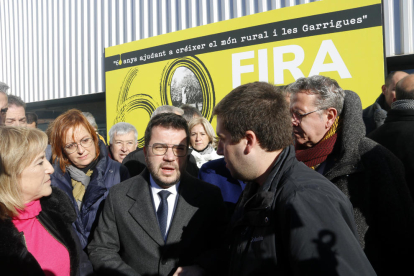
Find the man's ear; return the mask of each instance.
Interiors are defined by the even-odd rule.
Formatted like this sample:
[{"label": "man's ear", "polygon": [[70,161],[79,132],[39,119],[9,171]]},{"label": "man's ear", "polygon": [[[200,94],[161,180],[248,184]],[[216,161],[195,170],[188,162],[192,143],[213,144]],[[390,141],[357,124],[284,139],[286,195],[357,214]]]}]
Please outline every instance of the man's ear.
[{"label": "man's ear", "polygon": [[382,87],[382,94],[384,94],[384,96],[387,89],[387,87],[384,83],[384,85],[382,85],[381,89]]},{"label": "man's ear", "polygon": [[335,121],[335,120],[337,116],[337,110],[334,108],[328,108],[326,111],[327,120],[325,128],[327,129],[331,128],[331,127]]},{"label": "man's ear", "polygon": [[244,139],[241,140],[245,140],[246,144],[245,149],[245,154],[247,154],[251,152],[254,147],[258,144],[257,136],[256,135],[253,131],[249,130],[247,131],[246,131]]}]

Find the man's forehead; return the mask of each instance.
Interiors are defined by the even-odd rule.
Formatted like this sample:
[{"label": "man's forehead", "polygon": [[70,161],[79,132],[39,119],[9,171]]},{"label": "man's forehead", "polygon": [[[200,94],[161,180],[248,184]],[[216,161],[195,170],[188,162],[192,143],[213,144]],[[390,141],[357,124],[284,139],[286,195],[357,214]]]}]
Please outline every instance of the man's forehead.
[{"label": "man's forehead", "polygon": [[152,140],[155,138],[163,140],[182,139],[183,139],[183,143],[184,141],[185,143],[187,136],[185,129],[179,129],[171,127],[158,126],[154,126],[151,131],[152,132],[151,139]]},{"label": "man's forehead", "polygon": [[14,116],[25,117],[25,109],[23,107],[14,105],[9,105],[8,108],[8,112],[7,110],[6,116]]},{"label": "man's forehead", "polygon": [[133,131],[130,131],[130,132],[122,134],[115,133],[114,135],[114,139],[117,140],[129,140],[134,139],[134,135],[135,136]]},{"label": "man's forehead", "polygon": [[292,107],[298,103],[300,102],[301,104],[308,105],[314,105],[317,96],[309,90],[302,90],[298,92],[293,94],[291,98],[290,107]]}]

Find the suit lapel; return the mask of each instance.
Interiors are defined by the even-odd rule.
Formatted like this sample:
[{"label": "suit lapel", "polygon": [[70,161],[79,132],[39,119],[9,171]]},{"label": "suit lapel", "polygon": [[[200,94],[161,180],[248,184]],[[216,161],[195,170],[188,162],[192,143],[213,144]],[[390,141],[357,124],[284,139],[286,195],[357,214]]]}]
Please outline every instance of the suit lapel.
[{"label": "suit lapel", "polygon": [[193,200],[197,197],[199,192],[193,185],[188,177],[188,173],[184,173],[182,179],[180,183],[179,192],[179,196],[176,209],[175,208],[174,216],[171,223],[168,235],[167,240],[169,244],[176,243],[180,242],[183,231],[183,228],[187,226],[189,222],[192,218],[195,213],[199,208],[194,206]]},{"label": "suit lapel", "polygon": [[146,168],[143,173],[137,177],[136,182],[131,187],[127,194],[131,198],[135,200],[135,202],[129,210],[130,214],[134,219],[154,241],[160,245],[164,245],[164,240],[161,233],[155,213],[149,182],[149,173]]}]

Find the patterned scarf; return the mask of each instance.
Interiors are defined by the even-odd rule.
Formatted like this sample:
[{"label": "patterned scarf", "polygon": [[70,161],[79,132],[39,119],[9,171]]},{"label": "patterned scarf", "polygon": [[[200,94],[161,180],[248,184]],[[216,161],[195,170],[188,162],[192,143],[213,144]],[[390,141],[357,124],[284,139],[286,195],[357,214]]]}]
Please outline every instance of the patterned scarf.
[{"label": "patterned scarf", "polygon": [[[83,170],[79,169],[72,165],[66,167],[67,170],[71,178],[72,187],[73,187],[72,193],[78,205],[78,208],[80,211],[81,207],[83,198],[87,187],[90,181],[90,177],[93,173],[93,168],[88,168],[86,174]],[[91,162],[95,164],[96,166],[96,162]]]},{"label": "patterned scarf", "polygon": [[326,160],[328,156],[333,150],[333,148],[337,139],[340,121],[339,122],[339,117],[338,115],[333,124],[329,130],[325,135],[321,141],[312,148],[302,149],[296,149],[296,155],[297,159],[305,164],[312,169],[316,169],[318,165],[322,163]]}]

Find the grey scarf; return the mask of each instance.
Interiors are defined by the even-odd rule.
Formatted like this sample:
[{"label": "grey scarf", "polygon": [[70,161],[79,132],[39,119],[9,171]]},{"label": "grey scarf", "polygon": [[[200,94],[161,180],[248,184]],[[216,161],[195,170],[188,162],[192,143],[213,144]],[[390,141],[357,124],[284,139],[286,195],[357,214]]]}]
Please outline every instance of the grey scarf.
[{"label": "grey scarf", "polygon": [[414,100],[412,99],[405,99],[403,100],[398,100],[392,103],[391,108],[397,110],[413,110],[414,108]]},{"label": "grey scarf", "polygon": [[[90,181],[90,176],[88,176],[81,170],[72,165],[68,166],[66,168],[71,178],[72,179],[82,183],[85,187],[85,191]],[[77,202],[79,210],[81,209],[82,201],[77,200]]]},{"label": "grey scarf", "polygon": [[214,150],[214,148],[213,148],[211,143],[209,143],[207,147],[204,150],[198,151],[193,148],[193,150],[194,150],[199,153],[201,154],[199,155],[203,155],[212,153]]}]

